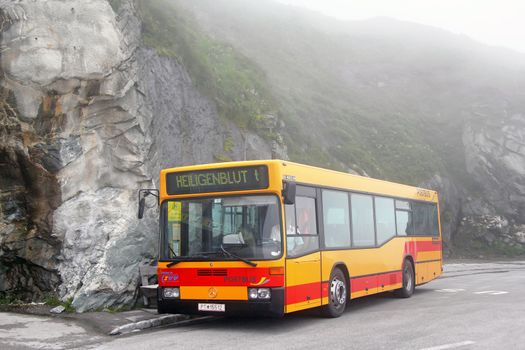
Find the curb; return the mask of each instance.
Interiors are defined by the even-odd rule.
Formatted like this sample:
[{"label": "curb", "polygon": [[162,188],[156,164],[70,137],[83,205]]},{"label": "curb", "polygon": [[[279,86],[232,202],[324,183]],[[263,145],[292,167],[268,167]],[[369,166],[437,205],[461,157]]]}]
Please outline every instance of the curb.
[{"label": "curb", "polygon": [[109,332],[109,335],[120,335],[143,330],[146,329],[168,325],[175,324],[175,323],[186,324],[196,321],[204,320],[210,318],[210,316],[199,317],[195,318],[191,318],[191,316],[182,314],[175,314],[173,315],[167,315],[161,316],[157,318],[135,322],[123,325],[115,328]]}]

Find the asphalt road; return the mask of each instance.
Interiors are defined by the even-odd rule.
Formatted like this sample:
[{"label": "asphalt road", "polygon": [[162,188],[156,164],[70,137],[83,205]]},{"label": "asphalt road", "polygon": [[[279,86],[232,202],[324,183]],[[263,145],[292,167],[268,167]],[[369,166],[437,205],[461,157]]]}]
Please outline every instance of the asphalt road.
[{"label": "asphalt road", "polygon": [[[311,312],[296,313],[281,319],[251,319],[219,318],[203,323],[184,326],[170,326],[119,337],[96,337],[86,331],[84,338],[76,325],[68,330],[75,341],[68,344],[61,344],[59,339],[46,338],[40,342],[35,342],[34,336],[30,343],[8,341],[0,317],[0,349],[13,347],[23,349],[36,347],[53,349],[74,347],[104,349],[215,349],[229,349],[236,347],[255,349],[273,348],[280,349],[422,349],[430,350],[453,349],[525,349],[525,262],[507,262],[484,264],[446,264],[444,277],[417,288],[411,299],[397,299],[389,293],[358,299],[351,302],[342,316],[336,319],[324,319]],[[24,330],[30,335],[32,327],[43,329],[35,320]]]}]

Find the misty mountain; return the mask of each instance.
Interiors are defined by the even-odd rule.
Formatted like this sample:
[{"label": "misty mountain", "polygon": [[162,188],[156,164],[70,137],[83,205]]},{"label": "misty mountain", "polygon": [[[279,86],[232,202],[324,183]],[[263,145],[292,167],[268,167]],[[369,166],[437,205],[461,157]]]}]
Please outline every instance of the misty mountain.
[{"label": "misty mountain", "polygon": [[436,173],[456,172],[460,177],[465,170],[462,140],[463,121],[476,118],[476,108],[505,99],[510,105],[510,114],[523,108],[525,57],[509,50],[489,48],[464,37],[435,28],[384,18],[378,18],[365,21],[339,21],[298,8],[266,1],[177,1],[177,5],[183,7],[209,35],[234,47],[262,68],[279,103],[279,114],[286,123],[287,139],[291,157],[296,160],[341,169],[358,166],[371,176],[417,184]]},{"label": "misty mountain", "polygon": [[[304,9],[268,1],[200,0],[196,1],[174,1],[164,4],[194,21],[195,25],[216,41],[232,47],[260,68],[276,102],[275,112],[286,125],[282,132],[291,160],[417,185],[433,186],[442,193],[444,235],[447,240],[453,234],[462,249],[489,247],[501,252],[521,251],[525,238],[517,238],[524,229],[525,217],[525,164],[524,160],[525,150],[525,55],[507,49],[486,46],[467,37],[436,28],[387,18],[377,18],[361,21],[340,21]],[[493,242],[504,241],[495,248]]]}]

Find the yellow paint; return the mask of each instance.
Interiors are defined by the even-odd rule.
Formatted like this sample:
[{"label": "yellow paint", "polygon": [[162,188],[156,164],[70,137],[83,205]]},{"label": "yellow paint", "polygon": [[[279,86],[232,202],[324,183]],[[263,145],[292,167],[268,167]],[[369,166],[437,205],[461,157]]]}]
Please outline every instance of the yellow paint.
[{"label": "yellow paint", "polygon": [[[285,277],[286,281],[286,286],[292,286],[320,282],[321,268],[321,256],[320,251],[293,259],[288,259],[286,262],[286,273]],[[291,312],[321,305],[321,298],[316,299],[306,300],[298,303],[286,305],[285,312]]]},{"label": "yellow paint", "polygon": [[[315,299],[309,301],[286,305],[285,310],[286,313],[289,313],[307,309],[319,306],[321,305],[321,299]],[[323,298],[326,299],[328,298]]]},{"label": "yellow paint", "polygon": [[[239,287],[235,286],[181,286],[180,289],[181,296],[181,300],[187,299],[196,300],[207,300],[211,301],[216,300],[248,300],[248,294],[246,286]],[[212,287],[216,291],[216,295],[215,299],[210,297],[210,290]]]},{"label": "yellow paint", "polygon": [[261,277],[261,278],[257,283],[253,284],[250,285],[252,286],[258,286],[264,283],[267,279],[266,277]]},{"label": "yellow paint", "polygon": [[439,251],[426,251],[424,252],[418,252],[417,257],[417,261],[425,261],[432,260],[441,259],[441,252]]}]

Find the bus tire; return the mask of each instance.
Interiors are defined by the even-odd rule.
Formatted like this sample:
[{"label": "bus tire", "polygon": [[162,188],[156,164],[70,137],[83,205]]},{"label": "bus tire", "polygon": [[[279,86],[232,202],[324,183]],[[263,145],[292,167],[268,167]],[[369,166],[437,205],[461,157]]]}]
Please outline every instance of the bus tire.
[{"label": "bus tire", "polygon": [[331,274],[328,289],[328,304],[323,307],[323,316],[331,318],[335,318],[341,316],[345,309],[348,298],[348,284],[346,280],[345,276],[341,269],[337,268],[334,268]]},{"label": "bus tire", "polygon": [[415,278],[414,267],[412,263],[409,259],[405,259],[403,263],[402,272],[402,287],[394,291],[395,295],[401,298],[407,298],[411,297],[414,292],[415,284]]}]

